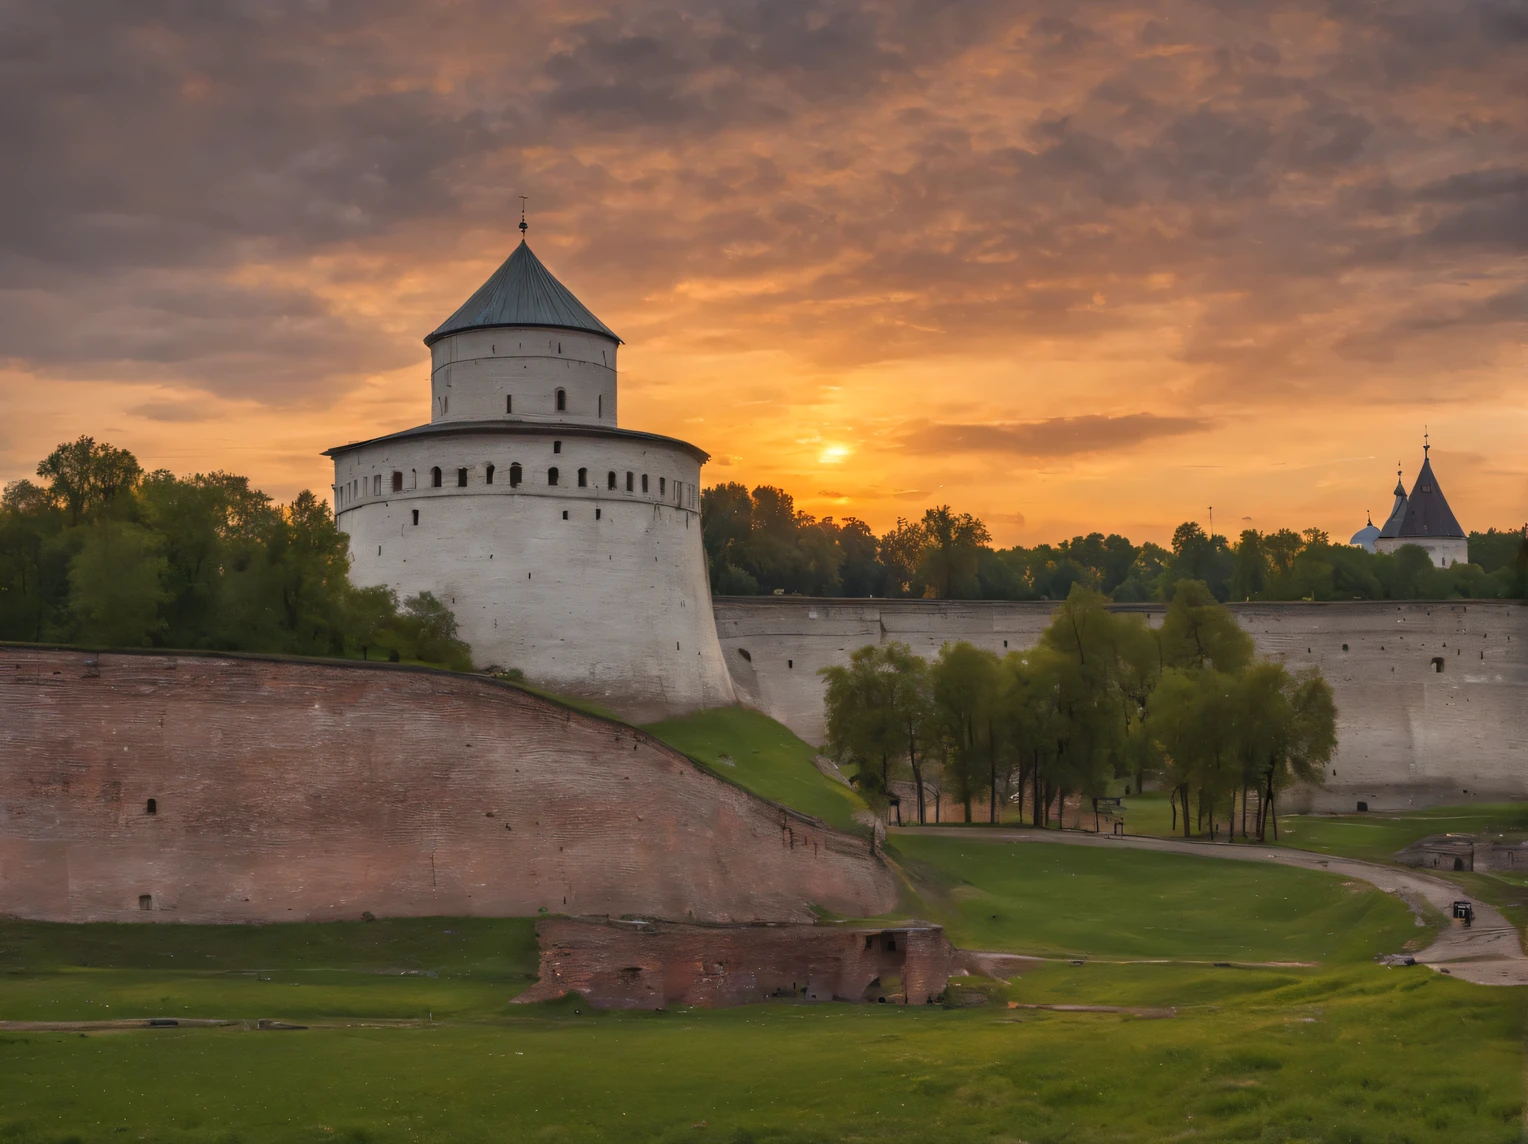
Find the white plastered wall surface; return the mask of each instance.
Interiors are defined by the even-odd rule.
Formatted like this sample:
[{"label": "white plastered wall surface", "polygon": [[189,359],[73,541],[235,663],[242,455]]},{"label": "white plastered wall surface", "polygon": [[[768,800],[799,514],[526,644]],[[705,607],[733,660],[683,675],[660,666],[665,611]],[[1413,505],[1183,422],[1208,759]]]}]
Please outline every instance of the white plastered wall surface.
[{"label": "white plastered wall surface", "polygon": [[[626,715],[646,719],[733,702],[733,693],[717,641],[707,585],[699,519],[700,464],[683,445],[635,435],[586,435],[549,428],[539,433],[460,432],[381,441],[352,450],[337,458],[338,487],[384,491],[352,500],[343,491],[338,522],[351,541],[352,579],[360,585],[385,584],[404,598],[428,589],[450,606],[478,665],[522,669],[530,679],[558,691],[595,698]],[[393,473],[403,474],[404,490],[392,492]],[[509,483],[518,464],[520,484]]]},{"label": "white plastered wall surface", "polygon": [[[1292,809],[1353,812],[1360,801],[1373,811],[1528,796],[1528,608],[1508,601],[1231,604],[1232,611],[1254,639],[1258,652],[1296,671],[1317,666],[1331,685],[1338,710],[1338,748],[1323,786],[1294,793],[1285,803]],[[733,597],[714,601],[721,646],[740,700],[758,707],[814,744],[825,738],[820,667],[846,663],[851,652],[867,644],[900,641],[929,658],[945,643],[963,640],[1001,654],[1033,646],[1050,620],[1055,603]],[[1163,606],[1123,606],[1159,625]]]}]

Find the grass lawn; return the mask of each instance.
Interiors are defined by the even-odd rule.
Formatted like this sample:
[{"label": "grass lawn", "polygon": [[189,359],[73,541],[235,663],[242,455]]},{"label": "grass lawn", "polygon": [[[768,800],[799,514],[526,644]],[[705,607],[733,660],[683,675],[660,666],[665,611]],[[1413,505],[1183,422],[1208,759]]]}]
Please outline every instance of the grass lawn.
[{"label": "grass lawn", "polygon": [[1106,958],[1341,962],[1367,959],[1431,937],[1431,928],[1418,928],[1405,904],[1363,882],[1346,883],[1326,873],[1145,851],[1118,851],[1039,843],[998,843],[957,837],[897,836],[889,848],[904,863],[929,910],[961,947],[1043,955],[1065,954]]},{"label": "grass lawn", "polygon": [[704,764],[707,768],[761,796],[816,817],[840,829],[863,834],[866,828],[852,818],[855,812],[866,810],[864,802],[854,790],[822,774],[812,762],[817,751],[783,726],[760,712],[740,707],[708,709],[691,716],[648,725],[642,728],[657,738]]},{"label": "grass lawn", "polygon": [[1446,833],[1493,834],[1504,832],[1528,832],[1528,803],[1501,803],[1443,807],[1404,812],[1339,815],[1280,816],[1280,842],[1303,849],[1379,862],[1392,862],[1397,851],[1427,836]]},{"label": "grass lawn", "polygon": [[1521,1140],[1523,992],[1472,987],[1420,969],[1228,974],[1239,988],[1220,987],[1201,974],[1163,966],[1061,966],[1024,977],[1012,990],[1019,1000],[1176,1005],[1173,1020],[1027,1010],[763,1005],[728,1011],[575,1015],[569,1003],[516,1013],[498,1004],[436,1024],[405,1028],[313,1027],[303,1032],[177,1029],[121,1033],[0,1033],[0,1141],[293,1142],[720,1141],[726,1144],[850,1141],[992,1142],[1318,1141],[1505,1142]]},{"label": "grass lawn", "polygon": [[[184,1028],[83,1033],[0,1030],[0,1142],[96,1142],[520,1141],[937,1142],[1376,1141],[1520,1141],[1525,990],[1485,989],[1419,969],[1383,970],[1370,957],[1422,932],[1397,902],[1318,873],[1164,855],[914,837],[897,839],[898,851],[962,942],[993,948],[1184,960],[1176,964],[1050,962],[993,991],[998,1003],[968,1010],[778,1003],[718,1012],[594,1013],[574,999],[537,1007],[510,1004],[535,966],[529,920],[434,919],[277,926],[90,925],[0,922],[0,1019],[63,1020],[159,1016],[281,1019],[311,1026],[300,1032]],[[1173,1019],[1006,1008],[1004,1003],[1172,1007]],[[1321,968],[1223,968],[1201,963],[1216,960],[1316,960]],[[367,1020],[410,1019],[405,1027],[364,1027]]]}]

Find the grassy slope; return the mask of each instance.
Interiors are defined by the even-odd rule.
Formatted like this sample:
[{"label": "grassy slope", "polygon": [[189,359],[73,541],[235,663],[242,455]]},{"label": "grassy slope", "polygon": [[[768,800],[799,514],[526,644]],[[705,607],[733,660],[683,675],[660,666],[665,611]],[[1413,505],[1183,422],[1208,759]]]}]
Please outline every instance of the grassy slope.
[{"label": "grassy slope", "polygon": [[1062,953],[1114,958],[1186,958],[1202,960],[1348,961],[1396,951],[1421,934],[1405,905],[1363,883],[1345,884],[1331,875],[1276,867],[1140,851],[1125,852],[1039,843],[1001,844],[957,837],[897,836],[893,848],[922,888],[931,912],[963,947],[1045,955]]},{"label": "grassy slope", "polygon": [[[760,712],[740,707],[709,709],[691,716],[648,725],[643,730],[695,759],[717,773],[755,793],[815,817],[843,830],[863,833],[865,828],[853,820],[853,812],[865,810],[865,804],[852,789],[823,775],[811,762],[817,751],[783,726]],[[732,765],[721,762],[723,756],[732,759]]]}]

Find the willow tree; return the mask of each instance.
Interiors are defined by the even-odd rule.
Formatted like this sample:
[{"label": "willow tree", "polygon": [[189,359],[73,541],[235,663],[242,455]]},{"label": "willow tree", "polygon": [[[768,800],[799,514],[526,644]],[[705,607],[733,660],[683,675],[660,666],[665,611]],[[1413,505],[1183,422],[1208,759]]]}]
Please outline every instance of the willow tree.
[{"label": "willow tree", "polygon": [[848,667],[830,666],[819,672],[826,680],[825,703],[828,731],[827,749],[836,761],[853,763],[857,777],[869,778],[888,797],[894,771],[905,761],[915,786],[918,823],[926,821],[925,786],[926,749],[931,736],[933,703],[928,665],[905,644],[894,642],[883,645],[868,645],[852,653]]},{"label": "willow tree", "polygon": [[1239,680],[1237,705],[1243,722],[1240,733],[1245,774],[1261,788],[1257,825],[1258,841],[1264,841],[1271,820],[1275,840],[1279,836],[1274,805],[1279,792],[1294,782],[1321,783],[1336,743],[1336,710],[1331,687],[1314,667],[1293,676],[1281,665],[1263,661],[1249,668]]},{"label": "willow tree", "polygon": [[997,795],[999,763],[998,704],[1000,677],[999,661],[996,654],[963,641],[944,645],[930,669],[933,728],[946,753],[946,776],[955,779],[957,793],[963,803],[966,822],[972,821],[972,801],[978,786],[986,785],[989,796],[989,822],[997,822]]}]

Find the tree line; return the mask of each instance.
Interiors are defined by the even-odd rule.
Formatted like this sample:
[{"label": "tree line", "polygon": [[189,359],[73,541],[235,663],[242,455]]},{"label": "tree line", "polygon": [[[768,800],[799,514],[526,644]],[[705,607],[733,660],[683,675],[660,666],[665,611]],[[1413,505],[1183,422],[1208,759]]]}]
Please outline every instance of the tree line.
[{"label": "tree line", "polygon": [[1520,531],[1492,529],[1469,534],[1470,564],[1438,570],[1422,548],[1408,545],[1394,554],[1376,554],[1333,541],[1321,530],[1242,531],[1235,542],[1189,521],[1177,527],[1169,547],[1096,532],[1054,544],[993,548],[989,530],[980,519],[944,506],[928,509],[920,520],[901,519],[879,536],[861,519],[818,518],[796,509],[792,497],[779,488],[728,483],[707,488],[702,495],[702,527],[712,589],[717,595],[796,594],[819,596],[1031,600],[1065,600],[1075,585],[1104,595],[1114,602],[1165,601],[1182,579],[1202,581],[1217,600],[1528,598],[1528,541]]},{"label": "tree line", "polygon": [[1151,628],[1140,615],[1112,612],[1102,593],[1075,585],[1034,648],[1001,656],[964,642],[946,644],[931,663],[901,644],[870,645],[853,652],[847,665],[823,668],[829,751],[871,801],[885,808],[897,783],[911,783],[918,823],[927,822],[926,791],[938,784],[963,805],[969,822],[976,799],[986,800],[990,822],[998,822],[1000,805],[1031,791],[1034,825],[1046,825],[1070,795],[1104,797],[1112,780],[1128,779],[1137,792],[1151,778],[1171,794],[1175,829],[1204,828],[1214,837],[1224,822],[1234,838],[1239,804],[1242,833],[1264,838],[1279,792],[1295,781],[1321,782],[1336,742],[1336,711],[1330,687],[1315,668],[1298,674],[1254,655],[1253,641],[1201,581],[1177,583],[1160,628]]},{"label": "tree line", "polygon": [[54,449],[36,468],[40,481],[12,481],[0,496],[0,639],[109,646],[231,650],[418,661],[466,669],[472,665],[450,609],[428,592],[401,601],[386,587],[357,588],[350,583],[348,546],[325,502],[307,490],[284,506],[251,485],[248,478],[220,472],[179,477],[163,469],[146,473],[131,452],[83,437]]}]

